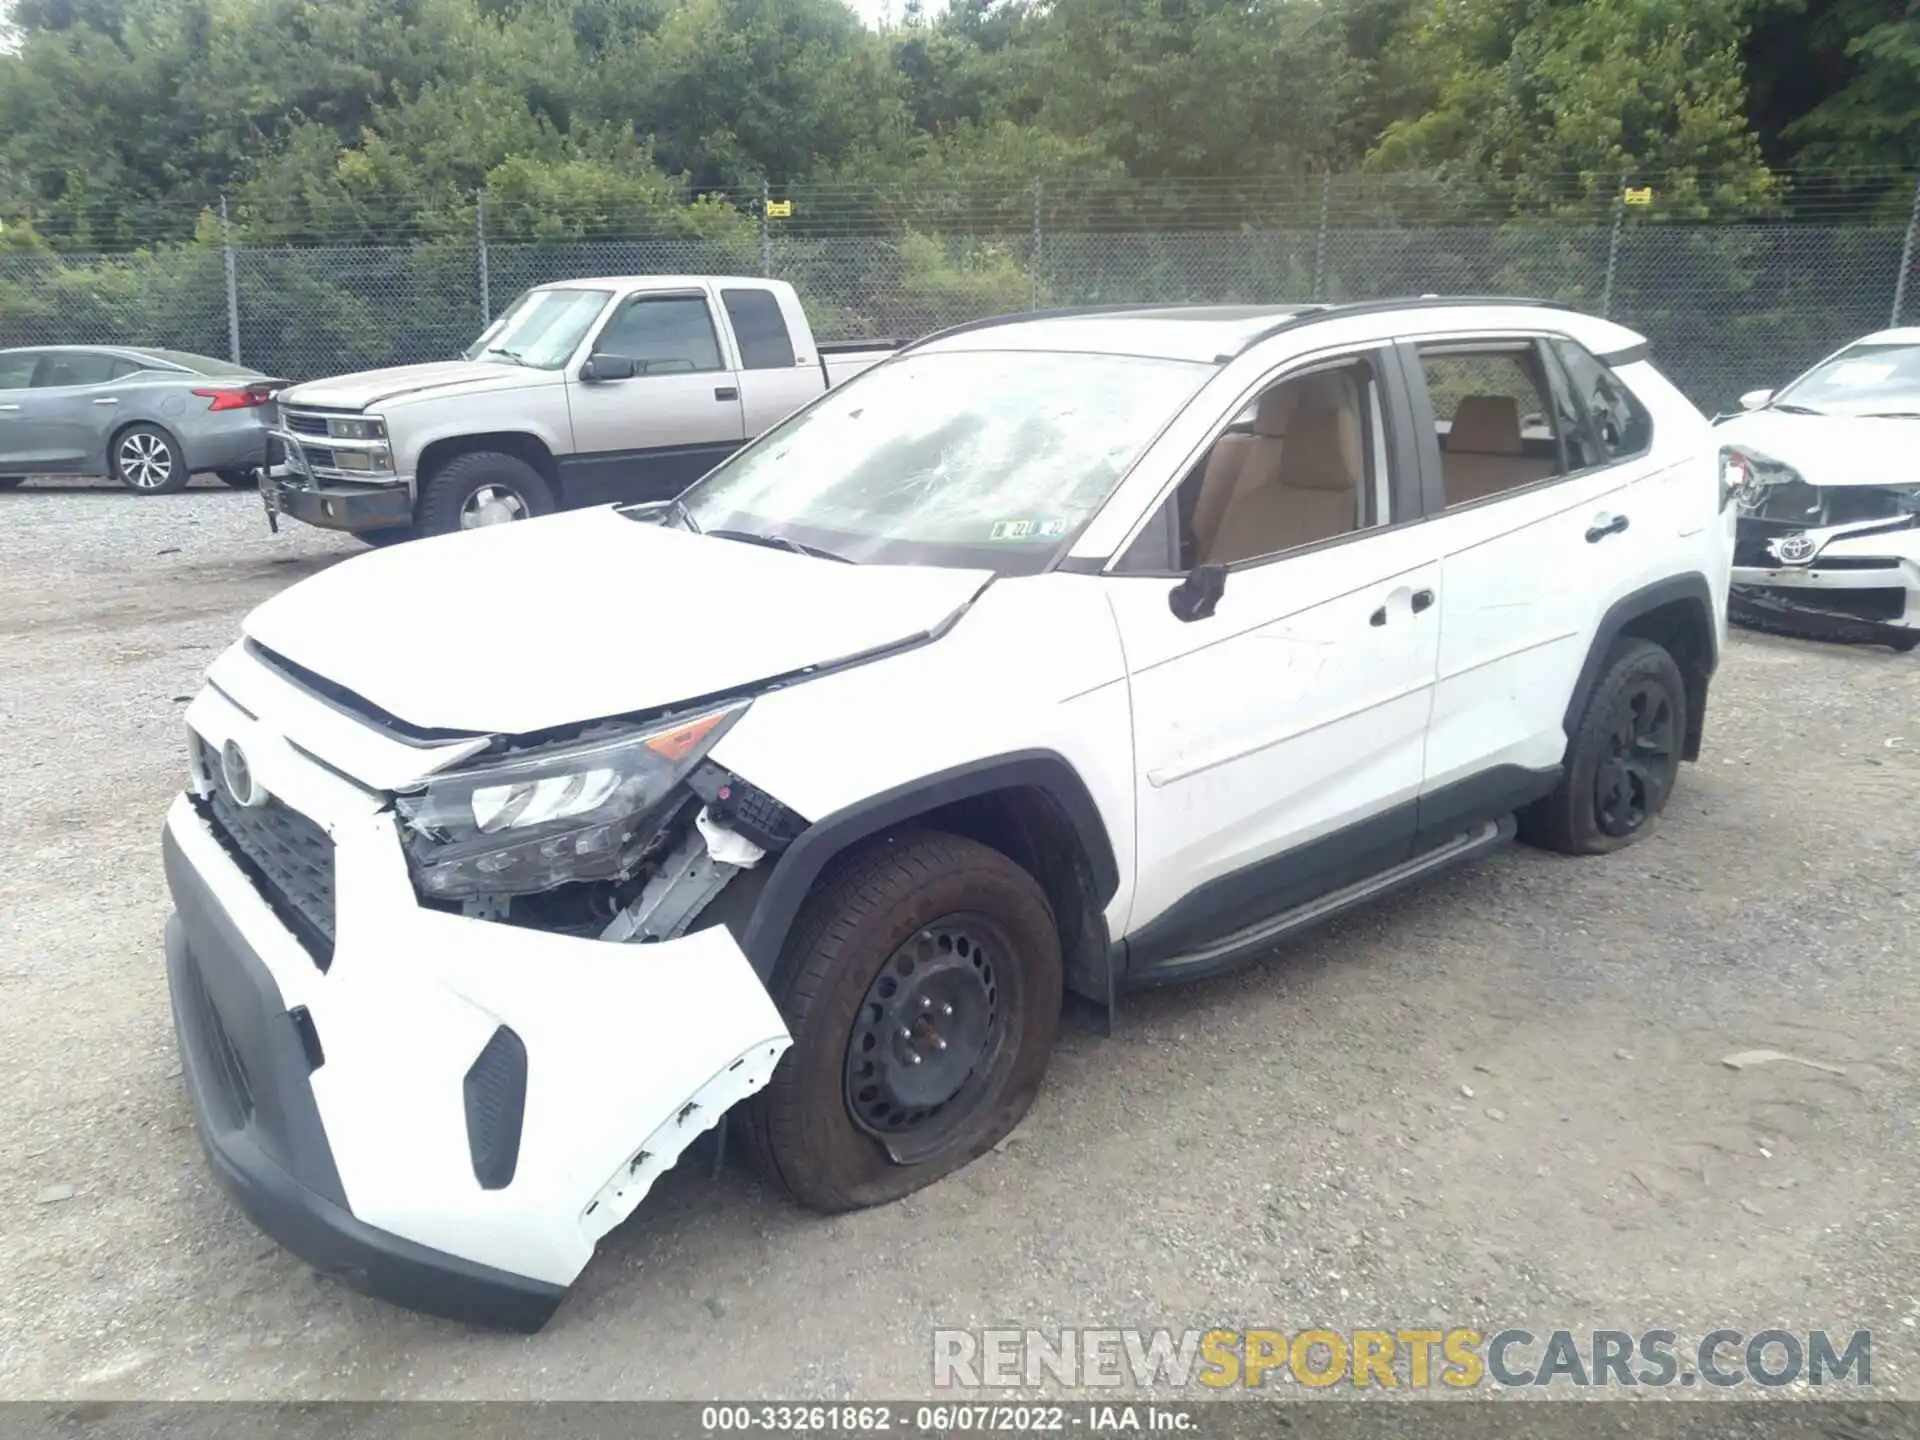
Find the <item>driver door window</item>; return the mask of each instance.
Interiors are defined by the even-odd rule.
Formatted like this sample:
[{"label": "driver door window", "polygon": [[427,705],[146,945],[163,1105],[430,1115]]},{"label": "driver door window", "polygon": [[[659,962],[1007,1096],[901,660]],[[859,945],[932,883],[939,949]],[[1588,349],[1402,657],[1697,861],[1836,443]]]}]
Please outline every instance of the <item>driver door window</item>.
[{"label": "driver door window", "polygon": [[640,296],[627,303],[604,330],[593,348],[596,353],[632,359],[640,375],[703,373],[725,369],[707,298],[698,295]]}]

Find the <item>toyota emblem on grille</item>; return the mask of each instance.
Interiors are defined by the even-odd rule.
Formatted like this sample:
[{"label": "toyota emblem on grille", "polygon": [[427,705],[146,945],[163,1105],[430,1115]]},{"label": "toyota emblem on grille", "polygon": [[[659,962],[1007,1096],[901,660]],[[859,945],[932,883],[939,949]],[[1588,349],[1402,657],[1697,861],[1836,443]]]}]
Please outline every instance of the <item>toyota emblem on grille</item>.
[{"label": "toyota emblem on grille", "polygon": [[1785,564],[1802,564],[1814,557],[1817,547],[1816,542],[1805,533],[1795,533],[1780,538],[1772,543],[1773,552],[1778,560]]},{"label": "toyota emblem on grille", "polygon": [[262,804],[266,797],[253,776],[245,753],[235,740],[228,739],[221,748],[221,780],[231,799],[243,808],[251,808]]}]

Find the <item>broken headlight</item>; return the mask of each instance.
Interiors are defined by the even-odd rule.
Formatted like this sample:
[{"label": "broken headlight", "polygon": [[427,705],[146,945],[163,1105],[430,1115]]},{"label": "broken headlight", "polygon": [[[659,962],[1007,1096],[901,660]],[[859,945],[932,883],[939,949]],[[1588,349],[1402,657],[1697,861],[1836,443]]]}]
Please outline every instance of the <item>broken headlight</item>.
[{"label": "broken headlight", "polygon": [[566,883],[623,878],[651,836],[650,816],[745,709],[743,702],[682,718],[657,728],[521,755],[432,778],[424,790],[396,798],[403,839],[419,889],[430,898],[454,900],[483,895],[522,895],[542,892]]}]

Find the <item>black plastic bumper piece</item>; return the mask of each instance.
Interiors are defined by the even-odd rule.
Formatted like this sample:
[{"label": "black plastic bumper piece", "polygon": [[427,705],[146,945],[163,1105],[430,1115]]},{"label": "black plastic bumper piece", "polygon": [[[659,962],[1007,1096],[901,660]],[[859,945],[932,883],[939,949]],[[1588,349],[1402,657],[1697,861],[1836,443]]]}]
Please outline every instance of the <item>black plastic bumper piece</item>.
[{"label": "black plastic bumper piece", "polygon": [[[1781,597],[1777,588],[1759,592],[1747,586],[1733,586],[1729,598],[1729,620],[1755,628],[1848,644],[1887,645],[1902,649],[1912,647],[1920,631],[1913,627],[1824,609],[1816,603],[1799,602]],[[1816,597],[1822,592],[1815,590],[1810,593]]]},{"label": "black plastic bumper piece", "polygon": [[530,1334],[547,1324],[566,1289],[439,1252],[363,1223],[347,1207],[309,1081],[311,1053],[268,971],[167,832],[163,838],[164,859],[176,910],[166,926],[166,955],[173,1014],[186,1085],[204,1150],[221,1187],[257,1227],[313,1267],[362,1293],[435,1316]]},{"label": "black plastic bumper piece", "polygon": [[272,500],[276,512],[320,528],[357,531],[402,527],[412,523],[412,498],[406,485],[374,486],[344,486],[304,488],[270,480],[264,483],[274,485]]}]

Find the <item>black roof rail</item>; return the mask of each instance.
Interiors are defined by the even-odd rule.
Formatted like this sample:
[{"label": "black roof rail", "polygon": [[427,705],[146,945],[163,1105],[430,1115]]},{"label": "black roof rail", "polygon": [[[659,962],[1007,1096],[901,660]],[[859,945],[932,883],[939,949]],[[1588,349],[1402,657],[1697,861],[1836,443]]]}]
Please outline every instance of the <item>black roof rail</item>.
[{"label": "black roof rail", "polygon": [[1409,309],[1461,306],[1499,305],[1550,308],[1567,308],[1562,302],[1535,297],[1500,295],[1423,295],[1321,305],[1290,316],[1250,336],[1236,353],[1242,353],[1273,336],[1317,321]]},{"label": "black roof rail", "polygon": [[1167,308],[1146,302],[1123,303],[1064,307],[1007,313],[961,323],[932,332],[901,347],[900,354],[936,341],[971,332],[1030,321],[1146,311]]}]

